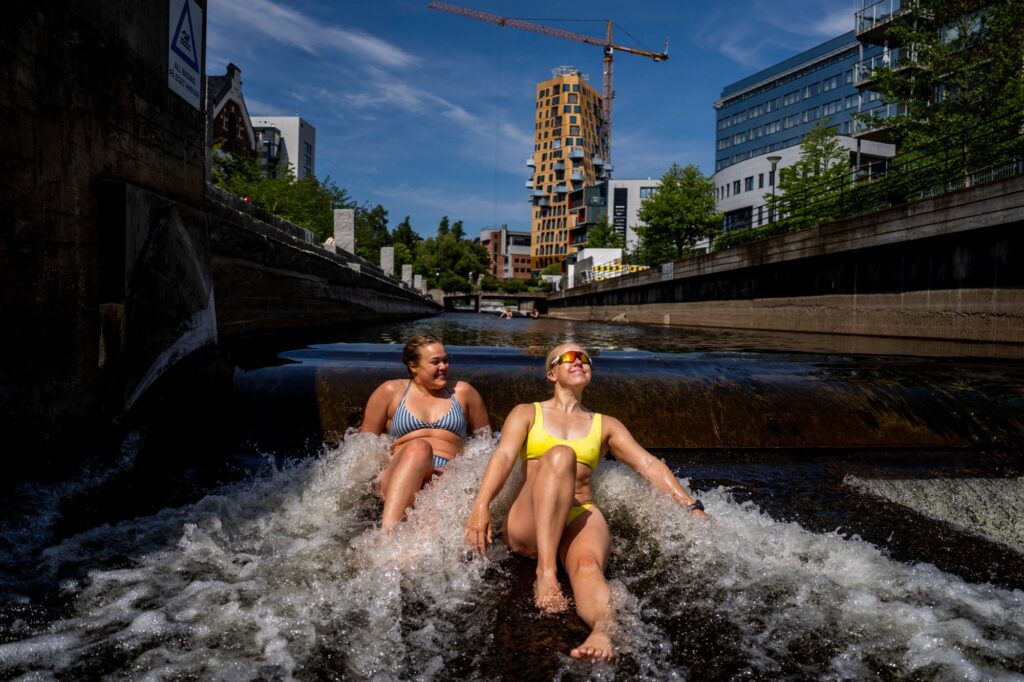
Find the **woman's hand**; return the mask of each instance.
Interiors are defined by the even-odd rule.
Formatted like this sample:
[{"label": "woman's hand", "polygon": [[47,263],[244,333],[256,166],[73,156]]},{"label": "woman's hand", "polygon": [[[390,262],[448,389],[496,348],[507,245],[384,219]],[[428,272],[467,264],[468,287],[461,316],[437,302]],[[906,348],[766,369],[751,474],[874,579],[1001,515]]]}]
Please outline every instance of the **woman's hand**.
[{"label": "woman's hand", "polygon": [[475,504],[472,510],[466,527],[465,536],[466,541],[476,553],[483,555],[492,540],[492,528],[488,505]]}]

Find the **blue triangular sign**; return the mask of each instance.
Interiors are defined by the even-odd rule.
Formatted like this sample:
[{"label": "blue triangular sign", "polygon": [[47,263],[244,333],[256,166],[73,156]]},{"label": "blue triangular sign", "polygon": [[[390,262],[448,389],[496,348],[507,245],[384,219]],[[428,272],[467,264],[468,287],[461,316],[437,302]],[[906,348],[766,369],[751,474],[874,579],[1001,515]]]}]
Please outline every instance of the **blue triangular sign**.
[{"label": "blue triangular sign", "polygon": [[191,0],[184,0],[182,12],[177,24],[171,49],[183,59],[187,64],[198,72],[199,68],[198,59],[195,42],[195,36],[190,9]]}]

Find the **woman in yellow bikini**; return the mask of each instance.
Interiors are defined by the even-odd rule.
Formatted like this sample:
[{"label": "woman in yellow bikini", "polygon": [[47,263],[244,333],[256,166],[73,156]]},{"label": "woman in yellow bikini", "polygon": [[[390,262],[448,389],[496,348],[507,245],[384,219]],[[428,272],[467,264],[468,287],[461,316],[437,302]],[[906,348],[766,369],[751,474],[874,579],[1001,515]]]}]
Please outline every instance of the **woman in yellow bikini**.
[{"label": "woman in yellow bikini", "polygon": [[592,500],[591,477],[605,451],[612,454],[657,488],[663,490],[694,515],[704,516],[703,505],[686,492],[668,467],[638,444],[623,424],[613,417],[592,412],[581,404],[582,394],[592,377],[592,360],[583,349],[572,343],[559,345],[547,354],[545,367],[555,395],[542,403],[516,405],[505,421],[499,443],[487,467],[466,528],[466,541],[481,555],[493,538],[489,505],[505,483],[518,457],[524,461],[524,482],[506,517],[505,540],[514,552],[537,558],[534,598],[537,608],[552,613],[563,612],[570,606],[557,581],[557,562],[560,558],[570,580],[578,614],[592,630],[588,638],[569,654],[575,658],[603,660],[612,659],[610,591],[603,574],[610,551],[610,535],[605,519]]}]

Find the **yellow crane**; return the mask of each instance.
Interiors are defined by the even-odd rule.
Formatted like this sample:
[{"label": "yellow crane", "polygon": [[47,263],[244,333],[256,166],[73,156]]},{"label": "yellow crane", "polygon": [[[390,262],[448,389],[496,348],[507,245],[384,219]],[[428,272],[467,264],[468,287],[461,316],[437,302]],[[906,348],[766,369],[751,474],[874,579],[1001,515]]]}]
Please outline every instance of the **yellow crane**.
[{"label": "yellow crane", "polygon": [[604,58],[602,112],[604,141],[608,164],[611,165],[611,135],[613,87],[613,53],[617,51],[648,57],[657,62],[669,59],[667,39],[664,52],[653,52],[614,44],[612,38],[612,20],[607,22],[607,35],[604,39],[538,24],[438,2],[429,2],[428,8],[489,22],[500,26],[516,28],[554,37],[603,47]]}]

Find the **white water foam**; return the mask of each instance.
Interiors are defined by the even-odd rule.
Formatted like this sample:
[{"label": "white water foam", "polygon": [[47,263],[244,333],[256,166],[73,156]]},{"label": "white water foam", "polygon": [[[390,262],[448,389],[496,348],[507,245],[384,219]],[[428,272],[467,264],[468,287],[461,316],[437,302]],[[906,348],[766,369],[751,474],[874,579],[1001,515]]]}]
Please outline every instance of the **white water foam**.
[{"label": "white water foam", "polygon": [[[63,585],[71,598],[67,615],[19,640],[0,645],[0,676],[245,679],[264,678],[430,679],[451,677],[492,678],[504,673],[488,667],[497,650],[532,638],[519,631],[514,642],[495,640],[496,626],[510,608],[506,550],[496,543],[485,560],[467,560],[463,526],[494,442],[490,437],[475,439],[417,499],[417,507],[389,539],[376,527],[381,508],[373,484],[388,455],[386,438],[350,433],[340,447],[250,482],[227,487],[193,505],[84,533],[45,550],[39,572],[42,578],[81,574]],[[582,664],[554,651],[556,677],[684,679],[690,676],[860,678],[882,671],[892,678],[1019,679],[1024,650],[1024,593],[964,582],[929,565],[891,562],[874,546],[854,538],[810,533],[796,524],[775,522],[750,503],[736,504],[725,489],[701,493],[716,524],[694,520],[622,465],[610,462],[595,474],[595,498],[610,522],[615,539],[610,574],[617,611],[619,659],[612,665]],[[507,510],[517,481],[510,481],[493,507],[497,518]]]}]

